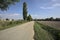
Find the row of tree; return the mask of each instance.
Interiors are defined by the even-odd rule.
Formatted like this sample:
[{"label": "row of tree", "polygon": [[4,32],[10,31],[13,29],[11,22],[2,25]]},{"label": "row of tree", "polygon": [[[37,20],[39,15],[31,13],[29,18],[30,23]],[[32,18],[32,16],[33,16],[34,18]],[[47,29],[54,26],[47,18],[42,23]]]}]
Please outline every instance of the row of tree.
[{"label": "row of tree", "polygon": [[55,18],[55,19],[52,17],[48,18],[42,19],[32,19],[35,21],[60,21],[60,18]]}]

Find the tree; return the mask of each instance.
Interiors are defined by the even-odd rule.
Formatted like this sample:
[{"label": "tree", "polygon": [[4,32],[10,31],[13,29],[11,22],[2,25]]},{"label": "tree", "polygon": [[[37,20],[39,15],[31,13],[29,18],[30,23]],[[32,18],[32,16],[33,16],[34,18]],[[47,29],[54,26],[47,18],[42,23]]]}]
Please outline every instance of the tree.
[{"label": "tree", "polygon": [[60,18],[56,18],[55,21],[60,21]]},{"label": "tree", "polygon": [[25,1],[23,4],[23,19],[26,20],[27,20],[27,5]]},{"label": "tree", "polygon": [[50,21],[53,21],[54,18],[52,17],[51,16]]},{"label": "tree", "polygon": [[11,4],[16,4],[14,3],[19,2],[19,0],[0,0],[0,10],[7,10],[7,7],[8,9]]},{"label": "tree", "polygon": [[9,21],[8,17],[7,19],[6,17],[6,21]]},{"label": "tree", "polygon": [[14,21],[14,19],[11,20]]},{"label": "tree", "polygon": [[28,21],[31,21],[32,19],[31,15],[30,14],[27,18]]}]

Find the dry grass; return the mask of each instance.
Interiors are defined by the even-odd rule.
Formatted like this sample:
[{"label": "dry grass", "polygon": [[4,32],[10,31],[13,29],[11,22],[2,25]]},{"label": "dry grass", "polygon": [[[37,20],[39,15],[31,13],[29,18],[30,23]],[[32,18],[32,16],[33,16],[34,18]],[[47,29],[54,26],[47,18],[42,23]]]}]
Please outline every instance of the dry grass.
[{"label": "dry grass", "polygon": [[0,30],[3,30],[8,28],[13,27],[20,24],[27,22],[28,21],[18,20],[16,21],[0,21]]}]

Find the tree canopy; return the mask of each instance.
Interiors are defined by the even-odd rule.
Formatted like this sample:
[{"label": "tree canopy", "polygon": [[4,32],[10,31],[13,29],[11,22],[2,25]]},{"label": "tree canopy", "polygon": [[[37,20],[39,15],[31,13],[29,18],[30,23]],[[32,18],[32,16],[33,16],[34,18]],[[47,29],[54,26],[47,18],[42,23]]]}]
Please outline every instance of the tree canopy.
[{"label": "tree canopy", "polygon": [[23,19],[26,20],[27,20],[27,5],[25,1],[23,4]]},{"label": "tree canopy", "polygon": [[28,21],[31,21],[32,19],[31,15],[30,14],[27,18]]},{"label": "tree canopy", "polygon": [[8,10],[6,9],[10,7],[9,6],[16,3],[17,2],[19,2],[19,0],[0,0],[0,10]]}]

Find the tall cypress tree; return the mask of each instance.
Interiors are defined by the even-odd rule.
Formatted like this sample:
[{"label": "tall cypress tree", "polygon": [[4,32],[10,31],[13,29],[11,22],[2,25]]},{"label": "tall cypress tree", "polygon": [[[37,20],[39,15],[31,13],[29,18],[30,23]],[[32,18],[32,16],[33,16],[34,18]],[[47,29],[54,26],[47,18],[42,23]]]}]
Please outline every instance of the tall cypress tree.
[{"label": "tall cypress tree", "polygon": [[26,20],[27,20],[27,5],[25,1],[23,4],[23,19]]}]

